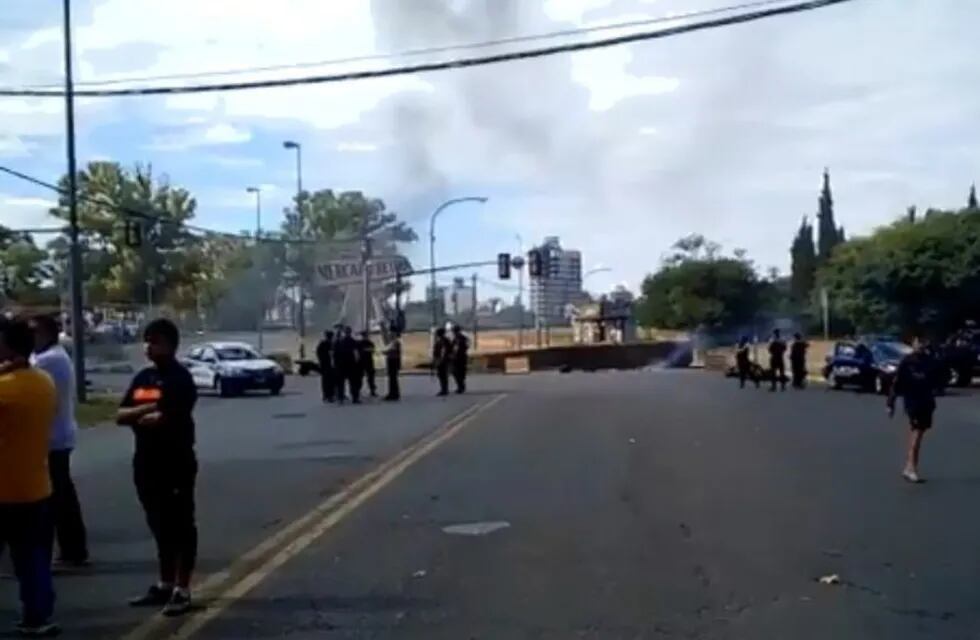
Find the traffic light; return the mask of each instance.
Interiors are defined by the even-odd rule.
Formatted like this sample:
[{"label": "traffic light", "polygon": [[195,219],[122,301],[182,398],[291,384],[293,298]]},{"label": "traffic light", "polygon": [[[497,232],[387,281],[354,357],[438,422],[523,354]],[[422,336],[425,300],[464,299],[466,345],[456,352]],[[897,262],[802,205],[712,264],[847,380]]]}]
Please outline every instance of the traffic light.
[{"label": "traffic light", "polygon": [[528,252],[528,274],[532,277],[540,277],[544,276],[544,258],[541,250],[537,249],[533,249]]},{"label": "traffic light", "polygon": [[499,253],[497,258],[498,270],[498,278],[504,280],[510,279],[511,271],[511,257],[509,253]]},{"label": "traffic light", "polygon": [[125,244],[130,247],[136,248],[141,246],[142,242],[142,226],[138,221],[126,220],[125,225]]}]

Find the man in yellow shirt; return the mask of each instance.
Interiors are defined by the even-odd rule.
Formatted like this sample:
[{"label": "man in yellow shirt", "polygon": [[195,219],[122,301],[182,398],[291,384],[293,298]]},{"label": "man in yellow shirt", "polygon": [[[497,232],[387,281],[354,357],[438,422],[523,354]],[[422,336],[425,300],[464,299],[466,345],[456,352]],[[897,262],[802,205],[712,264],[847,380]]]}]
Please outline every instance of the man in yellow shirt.
[{"label": "man in yellow shirt", "polygon": [[0,549],[9,546],[16,576],[19,583],[22,606],[22,619],[15,629],[23,637],[45,637],[57,634],[58,628],[52,621],[54,594],[51,572],[53,533],[49,502],[51,487],[47,464],[50,434],[57,406],[55,387],[49,375],[30,366],[29,359],[34,343],[33,333],[25,321],[0,319]]}]

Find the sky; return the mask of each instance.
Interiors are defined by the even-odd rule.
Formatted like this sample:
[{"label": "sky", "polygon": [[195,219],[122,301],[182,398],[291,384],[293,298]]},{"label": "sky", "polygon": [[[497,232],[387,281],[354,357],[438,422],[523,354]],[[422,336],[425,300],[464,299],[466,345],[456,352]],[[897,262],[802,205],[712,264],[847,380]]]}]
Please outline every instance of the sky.
[{"label": "sky", "polygon": [[[197,198],[196,224],[234,232],[254,226],[254,198],[245,187],[262,187],[263,227],[277,226],[295,188],[295,160],[282,141],[301,141],[305,188],[357,189],[379,198],[415,228],[421,240],[406,251],[416,267],[428,264],[428,215],[448,197],[486,196],[488,203],[457,205],[438,218],[436,250],[438,264],[494,259],[498,251],[516,253],[552,235],[582,253],[585,269],[609,268],[587,279],[586,288],[599,293],[621,283],[635,289],[679,237],[698,232],[728,249],[745,248],[761,269],[789,270],[789,245],[803,215],[815,215],[823,167],[830,167],[838,222],[854,237],[899,217],[909,207],[964,207],[971,182],[980,181],[980,49],[975,23],[980,0],[856,0],[847,4],[798,15],[653,41],[471,69],[324,85],[196,95],[79,99],[77,105],[78,162],[112,159],[127,166],[146,163]],[[393,53],[672,15],[734,4],[732,0],[288,0],[74,0],[75,71],[79,82],[272,66]],[[0,88],[45,85],[62,82],[61,2],[57,0],[4,0],[0,22]],[[0,98],[0,163],[54,182],[65,170],[64,112],[61,99]],[[15,227],[44,225],[52,194],[0,174],[0,224]],[[373,68],[511,49],[504,48],[379,59],[237,76],[246,79]],[[493,295],[513,296],[512,284],[495,282],[494,268],[481,275]],[[630,30],[619,30],[576,36],[593,39]],[[162,81],[170,85],[209,79]]]}]

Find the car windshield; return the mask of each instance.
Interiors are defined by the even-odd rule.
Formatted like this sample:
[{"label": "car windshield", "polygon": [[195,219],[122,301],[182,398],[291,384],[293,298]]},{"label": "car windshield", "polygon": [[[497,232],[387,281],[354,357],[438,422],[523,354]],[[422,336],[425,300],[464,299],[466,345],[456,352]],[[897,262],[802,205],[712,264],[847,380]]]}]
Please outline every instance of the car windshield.
[{"label": "car windshield", "polygon": [[260,354],[247,347],[239,346],[229,347],[214,348],[219,360],[253,360],[261,358]]},{"label": "car windshield", "polygon": [[911,346],[898,342],[888,342],[875,345],[875,351],[878,358],[883,359],[900,359],[912,351]]}]

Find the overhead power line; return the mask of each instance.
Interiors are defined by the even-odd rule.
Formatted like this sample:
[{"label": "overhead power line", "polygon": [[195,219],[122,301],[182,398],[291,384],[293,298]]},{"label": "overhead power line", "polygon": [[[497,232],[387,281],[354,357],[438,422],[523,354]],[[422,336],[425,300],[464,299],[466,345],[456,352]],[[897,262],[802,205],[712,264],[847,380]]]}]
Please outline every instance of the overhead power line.
[{"label": "overhead power line", "polygon": [[[104,87],[130,83],[153,82],[234,76],[248,74],[295,70],[364,62],[372,62],[458,51],[477,50],[513,44],[518,44],[646,26],[739,11],[777,4],[785,4],[788,0],[759,0],[704,10],[569,29],[495,39],[471,43],[464,43],[411,49],[386,53],[370,54],[296,63],[196,72],[122,77],[110,79],[76,82],[75,87]],[[53,89],[62,87],[61,83],[26,85],[22,89]]]},{"label": "overhead power line", "polygon": [[[513,52],[416,64],[384,69],[363,70],[303,77],[169,87],[158,86],[112,89],[83,89],[72,92],[78,97],[110,97],[190,94],[330,83],[388,77],[474,67],[545,57],[559,54],[603,48],[635,42],[659,39],[689,33],[751,22],[773,17],[801,13],[853,1],[849,0],[810,0],[790,5],[746,12],[737,15],[670,27],[659,30],[620,35],[592,41],[563,44]],[[65,92],[57,90],[17,89],[2,89],[0,96],[15,97],[63,97]]]}]

